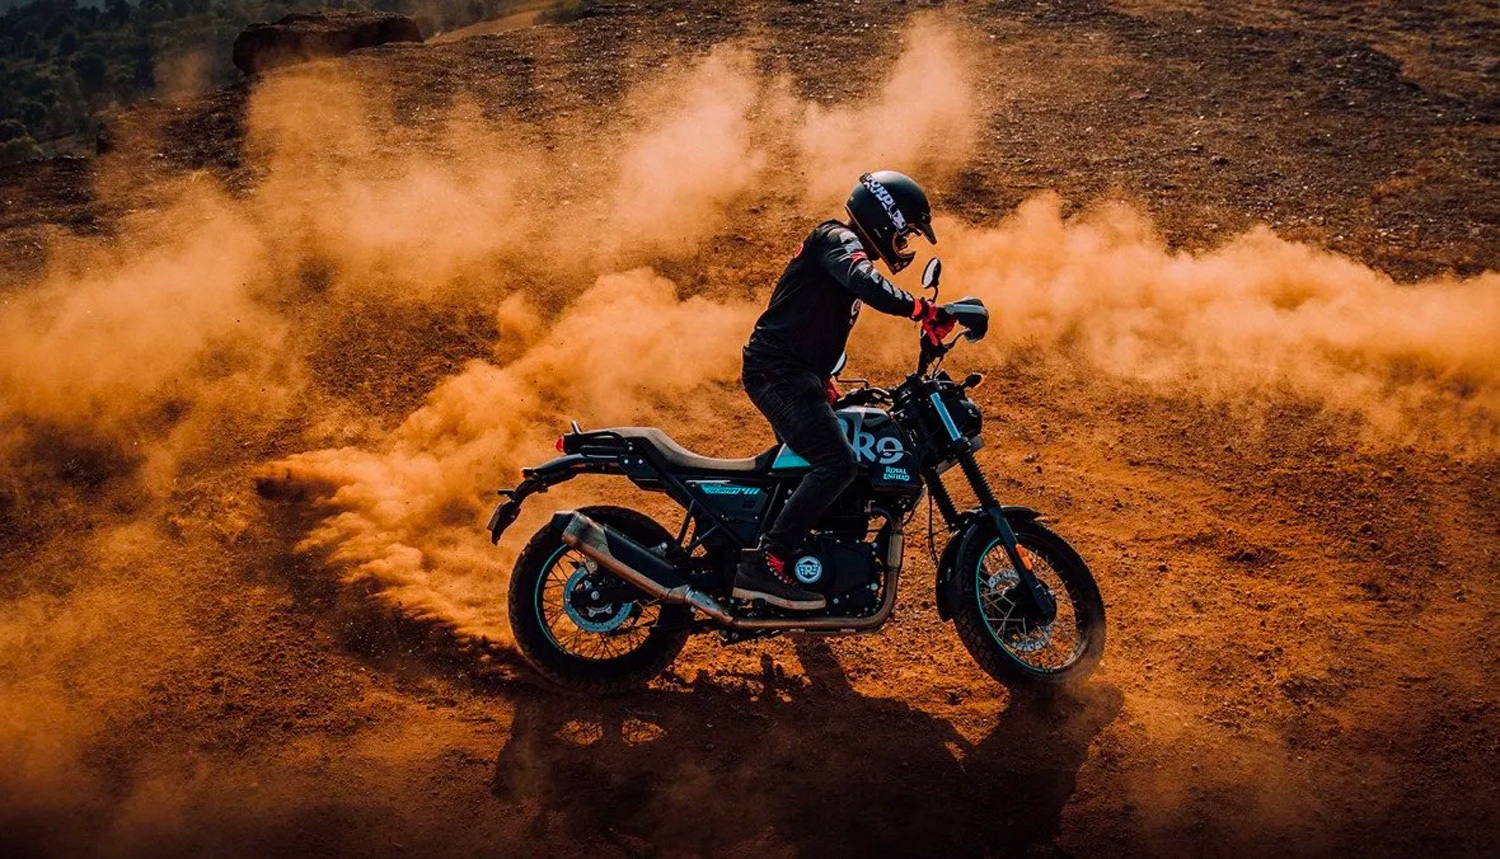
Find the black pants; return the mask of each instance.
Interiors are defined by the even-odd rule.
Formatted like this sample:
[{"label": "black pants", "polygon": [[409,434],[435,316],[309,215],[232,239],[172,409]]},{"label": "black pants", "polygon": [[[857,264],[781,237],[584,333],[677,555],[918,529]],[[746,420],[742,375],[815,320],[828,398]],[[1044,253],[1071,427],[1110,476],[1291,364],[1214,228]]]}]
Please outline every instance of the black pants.
[{"label": "black pants", "polygon": [[798,547],[821,515],[857,474],[856,456],[825,396],[823,380],[814,372],[782,367],[769,367],[747,362],[744,368],[742,380],[749,398],[768,420],[780,439],[813,467],[791,495],[763,539],[767,547],[785,552]]}]

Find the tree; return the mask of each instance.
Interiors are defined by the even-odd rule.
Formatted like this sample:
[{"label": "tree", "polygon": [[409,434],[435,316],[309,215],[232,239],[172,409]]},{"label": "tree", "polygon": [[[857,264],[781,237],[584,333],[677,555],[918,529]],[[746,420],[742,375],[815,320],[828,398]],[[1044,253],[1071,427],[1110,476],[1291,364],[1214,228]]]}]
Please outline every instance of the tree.
[{"label": "tree", "polygon": [[19,120],[11,119],[0,120],[0,143],[7,142],[11,140],[30,136],[26,128]]},{"label": "tree", "polygon": [[132,78],[135,86],[139,89],[148,91],[156,87],[155,66],[154,60],[148,57],[138,57],[134,64]]},{"label": "tree", "polygon": [[103,88],[108,71],[107,61],[97,53],[91,50],[77,56],[72,63],[72,67],[78,76],[79,83],[85,95],[90,96],[98,92]]},{"label": "tree", "polygon": [[24,136],[11,139],[0,144],[0,165],[6,165],[20,163],[44,157],[44,153],[30,136]]},{"label": "tree", "polygon": [[46,107],[38,101],[29,99],[23,99],[18,104],[16,112],[27,126],[33,128],[40,128],[46,121],[48,112]]},{"label": "tree", "polygon": [[105,17],[109,24],[115,27],[121,26],[128,22],[132,15],[132,5],[126,0],[106,0],[105,7]]},{"label": "tree", "polygon": [[58,10],[43,30],[43,37],[50,41],[58,39],[64,31],[72,28],[72,10],[64,8]]}]

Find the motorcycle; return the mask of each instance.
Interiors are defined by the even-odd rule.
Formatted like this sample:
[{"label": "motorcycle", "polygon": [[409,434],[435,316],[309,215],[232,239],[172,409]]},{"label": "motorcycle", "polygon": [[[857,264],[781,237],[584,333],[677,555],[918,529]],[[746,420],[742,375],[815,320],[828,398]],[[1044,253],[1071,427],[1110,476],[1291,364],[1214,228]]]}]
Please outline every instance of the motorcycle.
[{"label": "motorcycle", "polygon": [[[989,313],[977,297],[945,304],[960,332],[945,344],[923,337],[916,371],[890,391],[861,380],[833,406],[861,465],[860,475],[832,504],[788,567],[802,587],[825,595],[825,609],[800,613],[730,596],[741,550],[754,545],[811,466],[783,443],[743,460],[710,458],[690,451],[656,428],[626,426],[584,431],[576,422],[557,440],[561,456],[523,471],[521,484],[505,491],[487,526],[497,544],[527,498],[584,473],[622,476],[641,489],[664,493],[685,510],[676,535],[651,518],[628,508],[600,505],[558,512],[531,538],[515,564],[509,587],[509,618],[519,649],[535,670],[562,687],[585,693],[620,692],[643,685],[673,662],[692,633],[717,632],[726,644],[785,633],[851,634],[877,630],[893,615],[903,563],[906,527],[928,495],[928,534],[936,569],[936,609],[978,664],[997,681],[1013,687],[1049,688],[1081,683],[1100,661],[1105,643],[1105,612],[1100,592],[1083,558],[1031,508],[1001,504],[974,457],[981,446],[982,412],[967,393],[984,381],[979,372],[955,382],[940,365],[961,340],[978,341],[986,335]],[[978,506],[960,511],[941,479],[955,465],[968,483]],[[935,257],[925,267],[921,284],[937,296],[942,265]],[[940,557],[935,554],[934,504],[949,536]]]}]

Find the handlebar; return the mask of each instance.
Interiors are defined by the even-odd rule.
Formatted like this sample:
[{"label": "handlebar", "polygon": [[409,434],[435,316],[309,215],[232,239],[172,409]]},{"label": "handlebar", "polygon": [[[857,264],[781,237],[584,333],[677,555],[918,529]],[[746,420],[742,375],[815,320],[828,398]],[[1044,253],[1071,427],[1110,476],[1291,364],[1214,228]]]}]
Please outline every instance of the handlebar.
[{"label": "handlebar", "polygon": [[[987,335],[989,324],[989,313],[982,300],[976,297],[968,296],[945,304],[941,307],[953,317],[961,332],[947,343],[933,343],[924,335],[919,335],[920,348],[917,369],[913,375],[918,378],[926,376],[960,340],[978,341]],[[835,408],[892,403],[893,398],[890,392],[880,388],[866,387],[851,392],[841,397],[833,404]],[[923,285],[932,290],[934,301],[937,297],[937,276],[941,269],[934,257],[923,276]]]},{"label": "handlebar", "polygon": [[833,408],[837,409],[855,406],[865,406],[891,403],[893,399],[889,392],[884,389],[875,387],[867,387],[854,390],[842,396],[833,404]]},{"label": "handlebar", "polygon": [[987,333],[989,322],[988,310],[980,299],[973,297],[966,297],[942,306],[953,318],[962,332],[952,340],[946,343],[932,343],[925,336],[921,337],[919,359],[916,374],[921,377],[926,374],[934,362],[940,362],[943,357],[956,346],[960,339],[975,341],[982,339]]},{"label": "handlebar", "polygon": [[940,362],[943,357],[956,346],[961,337],[956,337],[951,341],[946,343],[934,344],[923,335],[920,340],[920,347],[918,363],[915,375],[920,377],[926,375],[935,362]]}]

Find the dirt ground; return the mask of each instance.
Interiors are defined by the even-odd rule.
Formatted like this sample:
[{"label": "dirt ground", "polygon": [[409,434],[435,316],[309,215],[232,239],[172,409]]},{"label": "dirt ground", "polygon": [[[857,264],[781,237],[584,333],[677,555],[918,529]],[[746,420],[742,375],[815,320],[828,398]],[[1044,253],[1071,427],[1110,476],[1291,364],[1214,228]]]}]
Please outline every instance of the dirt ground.
[{"label": "dirt ground", "polygon": [[[971,366],[990,374],[979,395],[989,444],[980,457],[1003,499],[1044,510],[1093,567],[1108,605],[1110,643],[1101,669],[1082,691],[1054,702],[1015,700],[974,666],[935,609],[923,516],[913,521],[900,607],[881,633],[860,638],[775,640],[728,647],[696,638],[671,673],[640,694],[590,701],[550,692],[504,647],[484,649],[369,597],[370,584],[340,576],[337,553],[297,548],[330,512],[303,494],[255,491],[266,465],[307,450],[373,444],[474,361],[504,358],[506,293],[472,280],[422,295],[363,294],[327,284],[315,259],[284,292],[255,299],[287,320],[277,351],[307,377],[292,399],[179,433],[194,412],[168,385],[124,418],[102,406],[82,424],[0,409],[7,473],[0,485],[0,743],[0,831],[19,854],[336,854],[759,855],[1495,855],[1500,848],[1500,652],[1494,632],[1500,564],[1500,461],[1491,435],[1372,442],[1367,418],[1299,395],[1203,396],[1101,371],[1063,350],[1025,344]],[[1259,224],[1411,283],[1500,270],[1500,23],[1495,3],[887,2],[617,3],[572,23],[362,52],[337,67],[387,96],[402,136],[380,158],[425,146],[423,122],[460,97],[549,151],[595,124],[603,136],[638,84],[664,65],[734,43],[761,76],[783,75],[796,97],[825,106],[857,103],[902,48],[896,35],[910,15],[936,13],[963,32],[987,111],[971,153],[934,186],[935,208],[976,228],[995,224],[1036,192],[1059,193],[1064,216],[1116,199],[1145,210],[1173,251],[1199,253]],[[177,104],[147,104],[116,120],[116,153],[0,170],[0,314],[42,289],[59,246],[109,242],[188,183],[213,184],[233,200],[252,198],[275,174],[247,128],[257,81]],[[679,300],[761,302],[799,234],[823,214],[792,205],[769,218],[741,210],[687,251],[638,259],[673,280]],[[680,441],[712,455],[745,455],[771,440],[731,380],[695,387],[693,404],[665,394],[641,408]],[[593,279],[553,260],[528,258],[506,273],[533,287],[539,319],[550,319]],[[555,500],[542,495],[505,542],[518,545]],[[479,496],[457,514],[485,552]],[[144,450],[165,437],[185,438],[167,467]],[[657,506],[596,483],[598,497]],[[502,603],[505,568],[496,549],[494,601]]]}]

